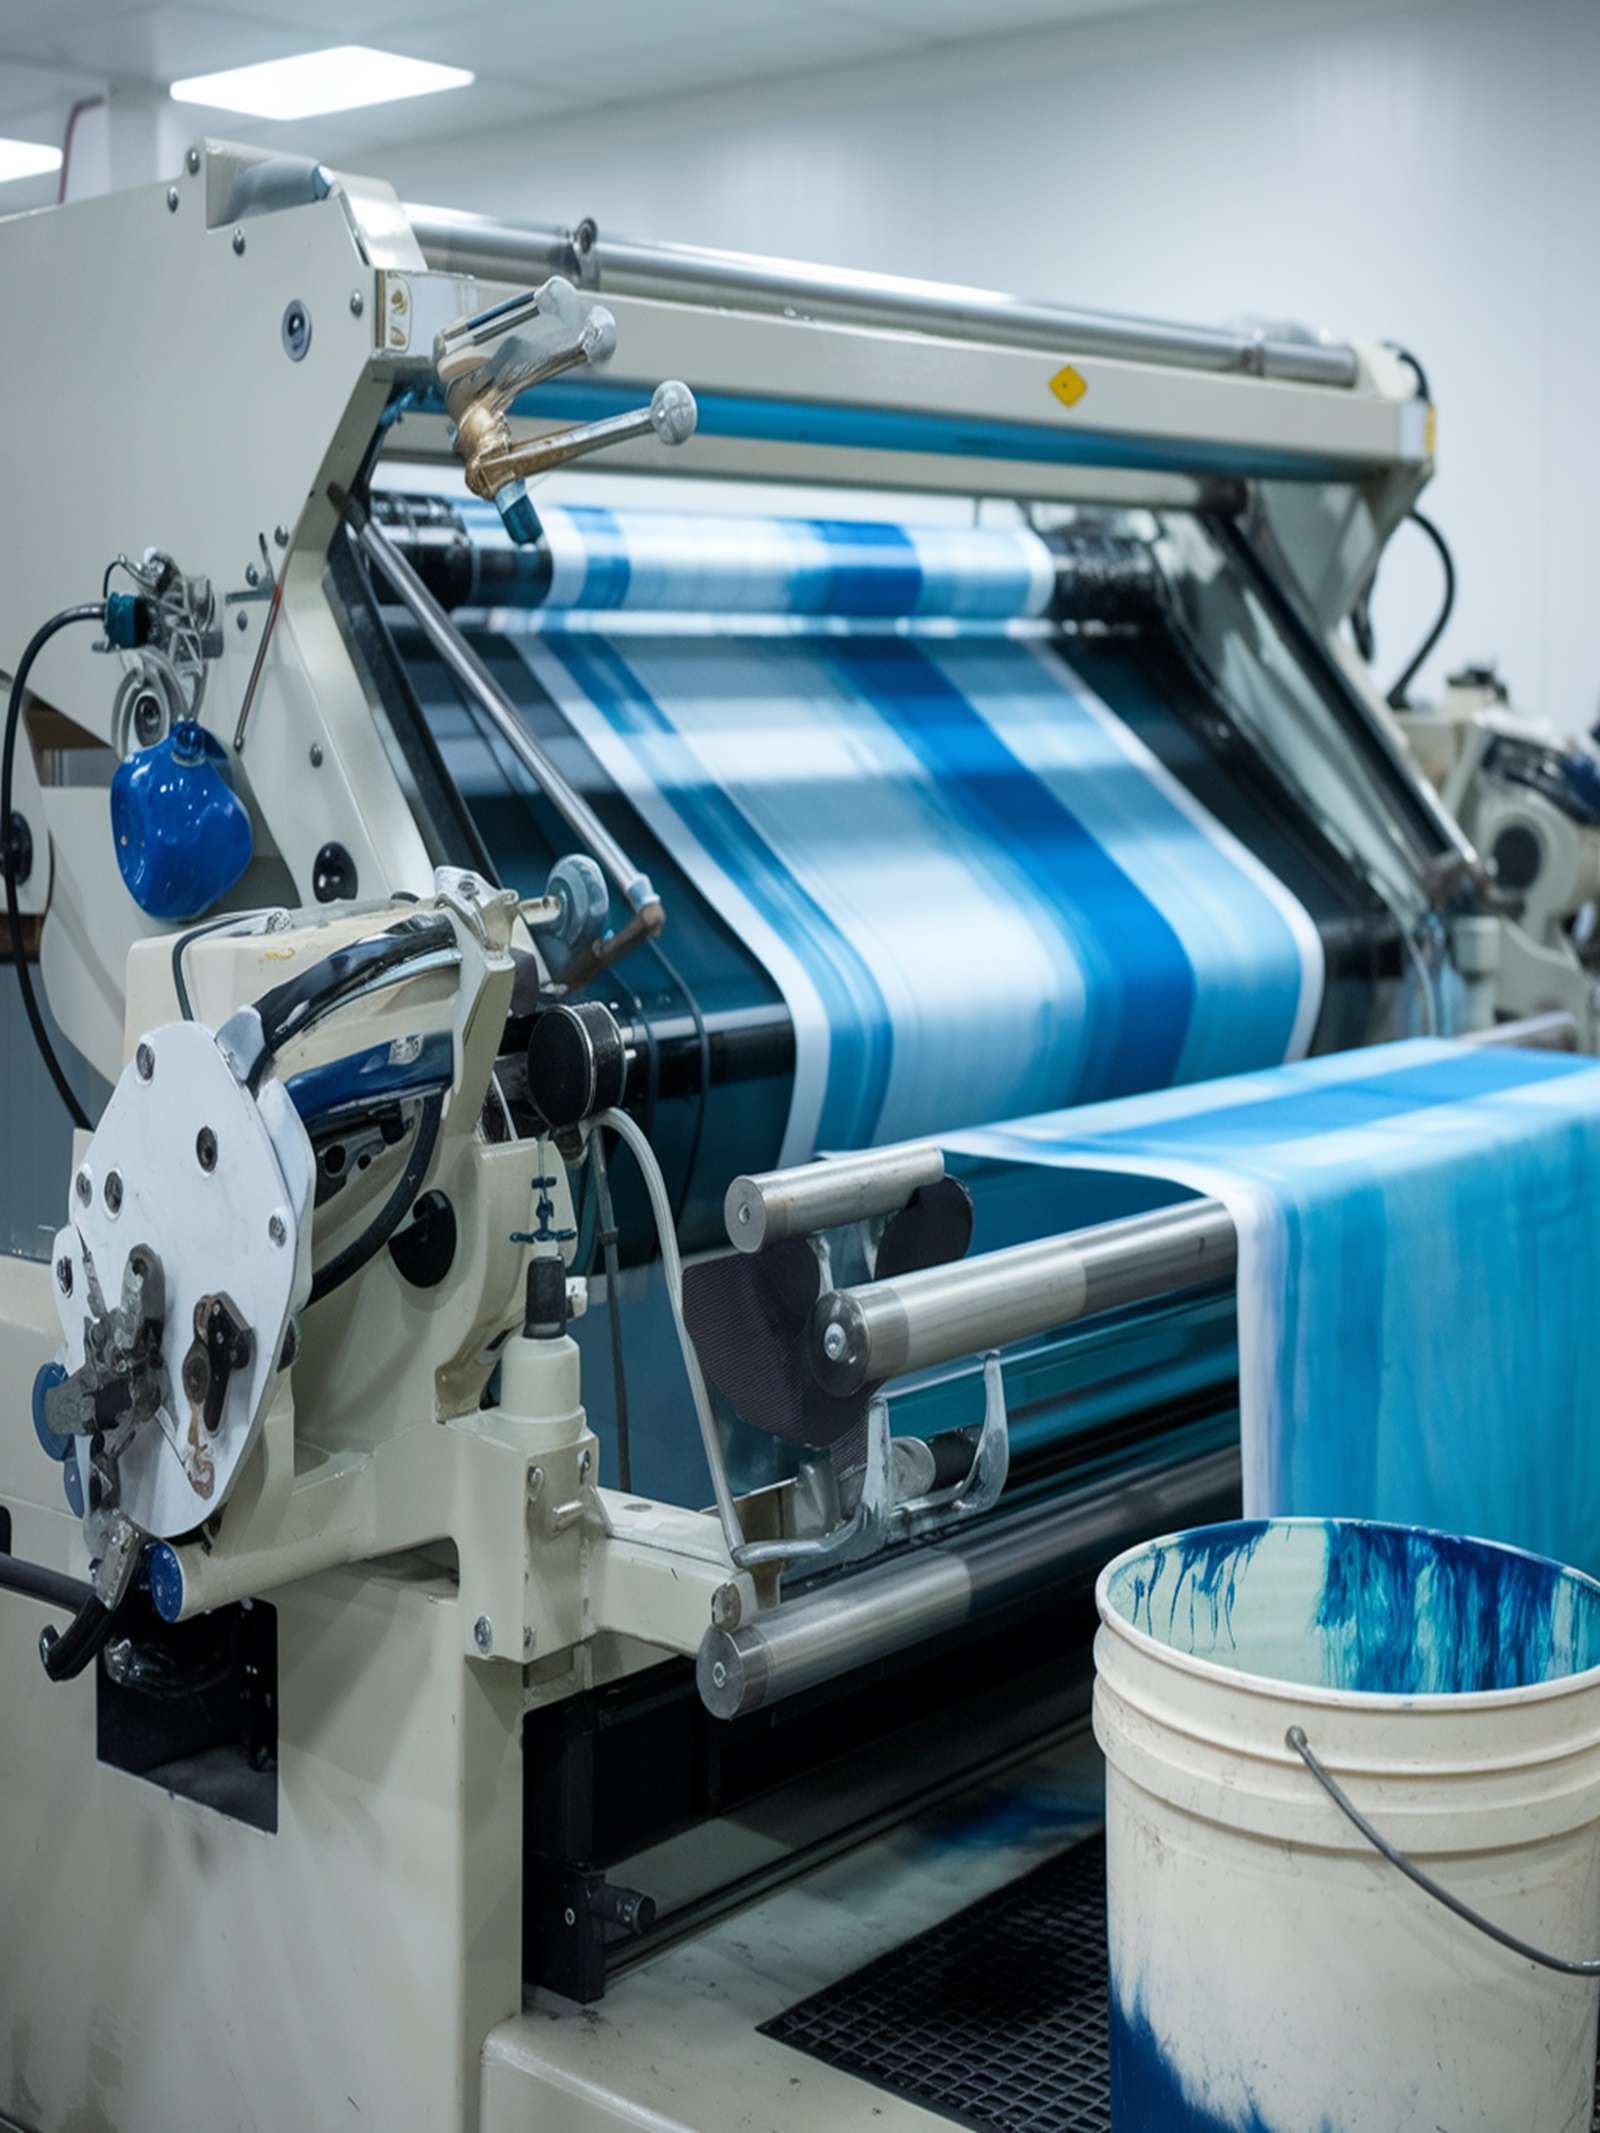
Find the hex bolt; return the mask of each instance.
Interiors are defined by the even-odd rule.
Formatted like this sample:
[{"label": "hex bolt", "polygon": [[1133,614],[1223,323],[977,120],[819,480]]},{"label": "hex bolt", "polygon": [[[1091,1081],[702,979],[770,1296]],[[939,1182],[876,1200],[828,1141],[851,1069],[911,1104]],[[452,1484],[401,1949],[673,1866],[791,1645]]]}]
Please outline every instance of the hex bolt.
[{"label": "hex bolt", "polygon": [[56,1262],[55,1271],[57,1283],[63,1295],[71,1296],[73,1288],[73,1269],[71,1260],[64,1256]]},{"label": "hex bolt", "polygon": [[92,1181],[88,1168],[79,1168],[74,1181],[74,1188],[77,1199],[81,1205],[88,1206],[92,1198]]},{"label": "hex bolt", "polygon": [[216,1136],[210,1126],[202,1126],[196,1137],[195,1149],[197,1161],[204,1172],[212,1173],[217,1165],[218,1151]]},{"label": "hex bolt", "polygon": [[232,238],[232,248],[236,256],[242,256],[246,247],[246,241],[245,234],[241,228],[235,227]]},{"label": "hex bolt", "polygon": [[287,1239],[288,1231],[286,1222],[281,1212],[274,1212],[269,1218],[267,1227],[270,1241],[276,1246],[282,1247]]},{"label": "hex bolt", "polygon": [[487,1656],[493,1649],[494,1636],[492,1623],[488,1615],[480,1615],[475,1622],[473,1632],[474,1643],[481,1654]]},{"label": "hex bolt", "polygon": [[351,290],[349,305],[352,315],[358,318],[362,316],[364,309],[364,296],[360,289]]},{"label": "hex bolt", "polygon": [[836,1322],[827,1326],[823,1336],[822,1346],[825,1357],[832,1362],[840,1362],[847,1352],[848,1341],[844,1327]]},{"label": "hex bolt", "polygon": [[168,187],[166,195],[166,204],[170,212],[177,212],[180,200],[179,190],[176,185]]},{"label": "hex bolt", "polygon": [[103,1187],[103,1199],[108,1212],[114,1216],[119,1213],[123,1202],[123,1181],[119,1170],[113,1169],[107,1173]]}]

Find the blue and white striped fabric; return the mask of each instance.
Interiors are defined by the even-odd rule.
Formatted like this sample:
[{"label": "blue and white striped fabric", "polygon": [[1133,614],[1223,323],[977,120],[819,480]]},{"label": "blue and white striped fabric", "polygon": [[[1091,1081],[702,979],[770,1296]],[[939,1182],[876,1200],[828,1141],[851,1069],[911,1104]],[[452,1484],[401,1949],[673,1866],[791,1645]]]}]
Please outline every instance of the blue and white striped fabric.
[{"label": "blue and white striped fabric", "polygon": [[542,506],[543,550],[516,549],[492,506],[474,501],[460,512],[475,547],[508,551],[521,567],[509,585],[496,582],[496,598],[510,608],[522,589],[525,606],[551,610],[899,619],[951,619],[990,623],[1041,615],[1055,583],[1052,561],[1044,542],[1026,528],[922,527],[844,520],[693,515],[587,506]]},{"label": "blue and white striped fabric", "polygon": [[1321,1002],[1322,942],[1305,909],[1192,797],[1047,645],[994,632],[954,635],[594,633],[554,629],[513,637],[540,685],[704,895],[771,971],[795,1020],[797,1063],[784,1161],[976,1120],[1226,1073],[1304,1052]]},{"label": "blue and white striped fabric", "polygon": [[1238,1311],[1246,1515],[1355,1516],[1427,1525],[1515,1544],[1600,1575],[1600,1347],[1594,1332],[1600,1288],[1600,1062],[1562,1055],[1474,1048],[1420,1039],[950,1137],[951,1148],[1005,1160],[1161,1177],[1224,1200],[1239,1230]]}]

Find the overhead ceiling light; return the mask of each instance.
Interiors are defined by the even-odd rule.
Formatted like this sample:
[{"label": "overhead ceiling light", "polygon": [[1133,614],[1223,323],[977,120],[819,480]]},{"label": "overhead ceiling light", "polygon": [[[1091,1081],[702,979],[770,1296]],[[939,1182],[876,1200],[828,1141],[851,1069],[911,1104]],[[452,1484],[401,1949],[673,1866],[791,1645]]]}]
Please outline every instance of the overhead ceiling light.
[{"label": "overhead ceiling light", "polygon": [[62,151],[57,147],[39,143],[0,137],[0,184],[57,171],[62,164]]},{"label": "overhead ceiling light", "polygon": [[475,79],[473,72],[356,45],[347,45],[185,79],[172,83],[169,95],[175,100],[277,120],[293,120],[388,102],[469,85]]}]

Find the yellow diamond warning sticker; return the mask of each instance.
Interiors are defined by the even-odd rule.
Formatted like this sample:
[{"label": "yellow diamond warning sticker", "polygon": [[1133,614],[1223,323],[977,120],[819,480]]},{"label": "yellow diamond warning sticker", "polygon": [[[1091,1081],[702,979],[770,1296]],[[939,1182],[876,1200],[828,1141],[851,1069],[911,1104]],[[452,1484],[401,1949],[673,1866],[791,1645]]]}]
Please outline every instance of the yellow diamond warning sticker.
[{"label": "yellow diamond warning sticker", "polygon": [[1088,389],[1087,382],[1077,369],[1069,364],[1064,366],[1053,375],[1049,382],[1051,392],[1066,407],[1073,407],[1083,398]]}]

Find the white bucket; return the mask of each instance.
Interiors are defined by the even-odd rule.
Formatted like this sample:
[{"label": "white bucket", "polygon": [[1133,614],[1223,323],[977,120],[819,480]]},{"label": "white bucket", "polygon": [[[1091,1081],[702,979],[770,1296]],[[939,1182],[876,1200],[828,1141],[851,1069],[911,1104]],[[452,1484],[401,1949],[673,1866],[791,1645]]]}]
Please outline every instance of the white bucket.
[{"label": "white bucket", "polygon": [[1494,1924],[1564,1959],[1600,1957],[1600,1584],[1515,1549],[1355,1521],[1285,1520],[1219,1526],[1145,1545],[1116,1558],[1097,1582],[1095,1733],[1106,1758],[1113,2133],[1591,2133],[1600,1982],[1553,1972],[1505,1950],[1406,1879],[1347,1820],[1285,1738],[1295,1726],[1352,1802],[1403,1853]]}]

